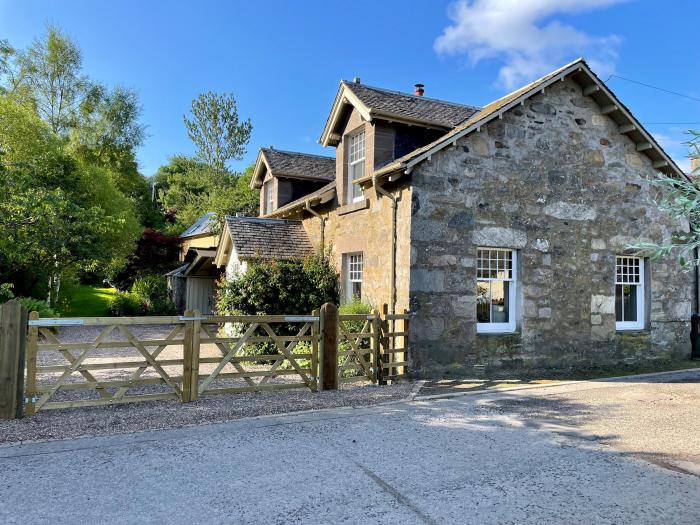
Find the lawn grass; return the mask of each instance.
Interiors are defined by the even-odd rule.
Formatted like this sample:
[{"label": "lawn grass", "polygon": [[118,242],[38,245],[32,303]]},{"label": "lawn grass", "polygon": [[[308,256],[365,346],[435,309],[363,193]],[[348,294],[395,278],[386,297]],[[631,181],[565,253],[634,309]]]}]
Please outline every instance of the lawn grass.
[{"label": "lawn grass", "polygon": [[110,301],[116,294],[116,289],[112,288],[108,288],[92,285],[79,285],[73,291],[70,304],[61,315],[64,317],[89,317],[104,316],[108,315],[108,306]]}]

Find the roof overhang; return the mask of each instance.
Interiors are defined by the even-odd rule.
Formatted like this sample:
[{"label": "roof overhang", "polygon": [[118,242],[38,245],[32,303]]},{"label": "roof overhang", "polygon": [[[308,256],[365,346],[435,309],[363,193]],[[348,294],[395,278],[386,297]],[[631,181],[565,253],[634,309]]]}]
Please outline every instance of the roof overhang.
[{"label": "roof overhang", "polygon": [[[636,149],[650,158],[654,168],[667,174],[687,177],[652,136],[589,67],[583,59],[579,59],[562,68],[546,80],[533,82],[530,89],[524,89],[522,93],[503,104],[498,106],[496,110],[488,110],[489,106],[496,105],[498,101],[488,105],[461,126],[425,147],[418,150],[418,154],[413,153],[378,170],[374,174],[357,179],[356,183],[364,187],[381,180],[395,180],[405,174],[409,174],[416,165],[426,160],[430,160],[433,154],[447,147],[456,145],[458,140],[471,133],[480,132],[482,127],[492,121],[501,118],[505,112],[524,104],[527,99],[545,92],[547,88],[570,77],[582,87],[584,95],[592,97],[601,108],[601,112],[616,122],[619,133],[626,135],[637,145]],[[514,94],[512,93],[498,100],[506,100]]]},{"label": "roof overhang", "polygon": [[225,230],[220,237],[220,240],[215,252],[213,263],[217,268],[225,267],[228,263],[232,248],[232,240],[230,231],[227,222],[224,226]]},{"label": "roof overhang", "polygon": [[264,175],[265,171],[270,172],[269,164],[265,158],[262,147],[260,148],[257,156],[255,165],[251,179],[250,184],[250,189],[260,189],[263,184]]},{"label": "roof overhang", "polygon": [[317,191],[291,202],[264,216],[266,218],[284,218],[294,216],[305,209],[307,210],[312,207],[328,203],[335,198],[336,190],[334,182],[329,184],[318,190]]},{"label": "roof overhang", "polygon": [[342,138],[342,121],[347,109],[352,108],[356,109],[363,119],[368,122],[378,119],[410,125],[417,125],[423,127],[445,130],[452,129],[443,123],[419,119],[414,119],[401,115],[370,108],[363,103],[346,83],[341,82],[323,131],[318,143],[324,146],[337,146]]}]

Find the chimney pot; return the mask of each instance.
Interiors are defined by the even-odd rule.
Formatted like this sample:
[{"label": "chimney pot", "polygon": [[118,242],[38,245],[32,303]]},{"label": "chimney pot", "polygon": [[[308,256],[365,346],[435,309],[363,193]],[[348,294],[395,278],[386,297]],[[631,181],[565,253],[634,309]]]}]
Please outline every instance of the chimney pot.
[{"label": "chimney pot", "polygon": [[361,78],[357,76],[353,78],[353,83],[360,84],[361,82]]},{"label": "chimney pot", "polygon": [[416,84],[415,85],[415,95],[418,96],[423,96],[424,94],[424,84],[418,83]]}]

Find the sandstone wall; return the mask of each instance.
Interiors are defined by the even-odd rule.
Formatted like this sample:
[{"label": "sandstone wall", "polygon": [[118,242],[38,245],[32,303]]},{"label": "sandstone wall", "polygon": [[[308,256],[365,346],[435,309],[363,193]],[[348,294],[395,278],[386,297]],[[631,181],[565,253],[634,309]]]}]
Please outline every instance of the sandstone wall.
[{"label": "sandstone wall", "polygon": [[[648,330],[616,333],[614,309],[615,257],[635,241],[668,239],[671,233],[688,227],[673,223],[652,201],[652,191],[641,177],[654,174],[651,163],[617,127],[577,85],[569,80],[558,83],[502,117],[417,166],[412,173],[411,266],[410,272],[411,346],[415,372],[443,373],[448,366],[470,366],[477,362],[503,366],[560,365],[688,353],[689,321],[693,297],[693,274],[681,272],[674,259],[650,262]],[[520,278],[517,331],[511,334],[476,334],[476,253],[479,246],[518,249]]]}]

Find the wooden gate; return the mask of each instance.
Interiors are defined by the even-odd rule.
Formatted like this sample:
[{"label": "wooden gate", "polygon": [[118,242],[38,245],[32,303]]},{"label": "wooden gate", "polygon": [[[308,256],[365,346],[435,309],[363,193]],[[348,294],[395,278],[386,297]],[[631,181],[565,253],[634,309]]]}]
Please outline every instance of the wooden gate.
[{"label": "wooden gate", "polygon": [[389,314],[387,305],[383,305],[381,312],[373,309],[370,315],[358,314],[342,314],[338,316],[338,373],[340,382],[364,379],[383,384],[389,381],[401,379],[407,375],[408,358],[407,343],[409,324],[409,313],[405,310],[399,314]]},{"label": "wooden gate", "polygon": [[[277,390],[292,388],[317,389],[319,313],[307,316],[205,316],[189,311],[183,316],[120,318],[40,319],[35,311],[29,316],[26,380],[26,415],[33,415],[37,410],[106,405],[151,400],[175,399],[185,402],[195,400],[201,395],[235,392]],[[62,326],[77,326],[82,334],[81,341],[62,342],[53,330]]]},{"label": "wooden gate", "polygon": [[[310,315],[224,316],[201,316],[198,311],[187,311],[184,316],[53,319],[40,319],[35,311],[29,315],[26,351],[26,414],[31,415],[39,410],[106,405],[151,400],[178,400],[186,403],[211,394],[304,388],[319,391],[320,356],[323,343],[329,347],[327,355],[338,355],[339,380],[361,379],[383,384],[406,375],[406,338],[408,331],[408,314],[389,314],[385,306],[381,312],[375,310],[369,315],[341,315],[331,322],[317,310]],[[71,340],[61,339],[55,329],[72,325],[78,328]],[[327,344],[320,331],[322,325],[338,330]]]},{"label": "wooden gate", "polygon": [[[31,415],[39,410],[104,405],[149,400],[182,399],[182,355],[184,323],[175,317],[52,319],[38,319],[37,312],[31,312],[29,322],[27,351],[26,414]],[[53,330],[57,326],[82,326],[84,334],[83,341],[61,342]],[[136,334],[134,328],[145,325],[161,327],[165,337],[151,338]],[[173,350],[167,358],[162,356],[165,349]]]}]

